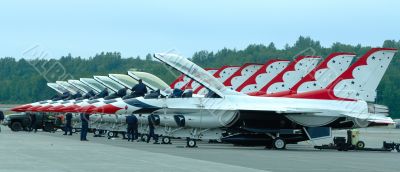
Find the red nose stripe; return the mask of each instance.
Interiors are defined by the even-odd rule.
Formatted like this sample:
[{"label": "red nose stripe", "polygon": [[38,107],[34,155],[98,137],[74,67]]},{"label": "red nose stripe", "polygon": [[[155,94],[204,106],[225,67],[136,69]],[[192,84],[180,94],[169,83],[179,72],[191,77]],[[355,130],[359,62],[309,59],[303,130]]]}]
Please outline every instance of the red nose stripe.
[{"label": "red nose stripe", "polygon": [[23,112],[27,110],[25,109],[27,109],[33,106],[29,104],[27,105],[23,105],[12,108],[11,111],[19,112]]}]

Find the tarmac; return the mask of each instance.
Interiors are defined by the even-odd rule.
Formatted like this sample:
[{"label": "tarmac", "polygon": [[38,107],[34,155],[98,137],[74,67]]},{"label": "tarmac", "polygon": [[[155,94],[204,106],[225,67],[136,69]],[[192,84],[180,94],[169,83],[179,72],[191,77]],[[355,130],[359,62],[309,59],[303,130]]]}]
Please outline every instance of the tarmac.
[{"label": "tarmac", "polygon": [[[63,136],[61,132],[52,133],[40,132],[36,133],[20,132],[13,132],[1,125],[2,129],[0,136],[0,172],[29,171],[48,171],[55,172],[60,171],[65,172],[74,171],[141,171],[172,171],[176,172],[183,171],[227,171],[231,172],[271,171],[283,172],[290,171],[306,172],[313,171],[358,171],[362,172],[373,171],[398,172],[400,168],[400,153],[394,152],[375,152],[355,151],[341,152],[333,150],[319,150],[313,149],[313,144],[319,144],[331,142],[332,138],[322,140],[314,142],[305,142],[295,145],[288,145],[287,150],[268,150],[263,147],[240,147],[227,144],[211,144],[204,142],[198,142],[198,148],[185,148],[186,142],[182,140],[173,140],[173,144],[155,144],[140,142],[128,142],[120,138],[110,139],[103,137],[93,137],[89,133],[88,142],[79,142],[79,133],[72,136]],[[400,129],[362,129],[361,140],[366,141],[366,147],[382,147],[382,140],[400,142]],[[335,131],[334,136],[345,136],[345,131]]]}]

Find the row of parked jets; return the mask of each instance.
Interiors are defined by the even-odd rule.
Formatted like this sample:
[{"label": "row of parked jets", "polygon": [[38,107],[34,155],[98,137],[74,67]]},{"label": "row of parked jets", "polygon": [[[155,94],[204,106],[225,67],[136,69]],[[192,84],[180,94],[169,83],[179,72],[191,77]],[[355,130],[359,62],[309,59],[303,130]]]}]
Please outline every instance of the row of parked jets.
[{"label": "row of parked jets", "polygon": [[[155,133],[164,138],[186,138],[188,146],[192,147],[196,145],[196,140],[218,140],[230,143],[241,144],[261,145],[278,149],[284,149],[286,145],[330,136],[333,129],[339,129],[360,128],[393,124],[393,120],[388,115],[390,110],[385,106],[374,103],[377,95],[376,90],[382,78],[397,50],[389,48],[373,48],[355,60],[356,54],[350,53],[332,53],[324,59],[319,56],[300,56],[292,61],[284,60],[270,60],[263,64],[248,63],[241,66],[223,66],[218,69],[204,69],[185,58],[176,54],[164,53],[155,54],[154,58],[183,74],[169,85],[157,77],[146,72],[128,71],[128,75],[122,74],[109,74],[109,76],[94,76],[94,78],[82,78],[78,80],[58,81],[47,85],[60,93],[69,92],[73,94],[80,92],[87,93],[99,93],[106,88],[113,92],[112,96],[104,97],[97,95],[74,99],[70,97],[59,100],[55,99],[46,100],[19,106],[11,109],[18,112],[77,113],[127,115],[133,114],[144,120],[138,120],[142,125],[155,125]],[[143,97],[126,96],[119,94],[120,90],[126,88],[132,88],[141,79],[151,92]]]}]

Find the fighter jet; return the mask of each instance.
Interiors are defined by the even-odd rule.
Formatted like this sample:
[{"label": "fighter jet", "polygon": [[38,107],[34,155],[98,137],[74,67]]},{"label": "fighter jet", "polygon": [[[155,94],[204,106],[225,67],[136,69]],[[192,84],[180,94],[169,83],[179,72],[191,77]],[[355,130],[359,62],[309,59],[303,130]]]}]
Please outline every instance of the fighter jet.
[{"label": "fighter jet", "polygon": [[[88,92],[86,93],[91,92],[82,88],[86,86],[81,86],[81,88],[80,89],[72,84],[71,82],[59,81],[55,83],[48,83],[47,86],[48,86],[56,91],[59,95],[55,96],[52,99],[22,105],[12,108],[11,110],[18,112],[22,112],[29,111],[35,112],[38,110],[37,109],[46,107],[47,108],[45,109],[53,107],[48,105],[58,103],[62,103],[66,101],[71,102],[69,101],[74,101],[74,95],[78,92],[76,91]],[[83,85],[85,85],[89,86],[90,90],[94,90],[95,93],[100,91],[106,87],[102,85],[93,79],[87,78],[82,78],[81,80]],[[75,83],[77,82],[75,81],[71,81]],[[88,90],[89,88],[86,87]]]},{"label": "fighter jet", "polygon": [[395,53],[397,49],[377,48],[365,53],[363,62],[358,62],[341,75],[326,89],[309,93],[295,98],[251,96],[229,89],[202,68],[194,64],[185,58],[172,54],[155,54],[156,58],[201,84],[211,92],[204,97],[165,98],[147,99],[141,97],[112,103],[104,106],[110,112],[118,114],[143,113],[172,114],[183,124],[192,123],[187,118],[197,119],[199,127],[211,129],[222,127],[226,134],[223,138],[230,138],[234,140],[238,137],[245,140],[261,137],[268,140],[274,148],[285,148],[286,143],[294,143],[310,139],[315,132],[325,135],[332,129],[355,127],[365,127],[373,125],[393,123],[392,119],[383,114],[371,110],[371,105],[362,99],[371,96],[371,91],[375,90]]}]

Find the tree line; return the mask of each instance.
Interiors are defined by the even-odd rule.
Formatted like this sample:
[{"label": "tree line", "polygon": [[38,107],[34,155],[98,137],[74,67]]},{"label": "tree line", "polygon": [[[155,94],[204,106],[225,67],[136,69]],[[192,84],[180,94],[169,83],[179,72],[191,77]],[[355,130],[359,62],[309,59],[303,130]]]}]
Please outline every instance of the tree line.
[{"label": "tree line", "polygon": [[[107,75],[110,73],[124,73],[133,68],[137,70],[151,73],[159,77],[169,84],[180,74],[155,60],[154,61],[150,53],[143,58],[139,57],[122,57],[119,52],[103,52],[91,57],[85,58],[78,56],[67,55],[59,58],[49,59],[17,59],[13,57],[8,57],[0,58],[0,103],[4,104],[9,103],[18,104],[32,102],[49,98],[56,93],[45,85],[48,82],[54,82],[58,80],[77,79],[84,77],[91,77],[94,75]],[[292,45],[287,44],[284,48],[280,49],[276,48],[274,43],[265,44],[252,44],[242,50],[224,48],[216,52],[200,51],[194,53],[190,60],[203,67],[216,68],[225,65],[241,65],[245,63],[264,63],[271,59],[287,59],[292,60],[299,55],[318,55],[324,57],[333,52],[351,52],[360,56],[367,52],[371,47],[359,45],[350,45],[337,42],[328,47],[321,46],[320,42],[307,37],[301,37]],[[397,52],[378,88],[378,94],[377,103],[389,106],[392,117],[400,118],[400,107],[397,102],[400,96],[400,54]],[[387,40],[382,43],[382,47],[393,48],[400,49],[400,41],[392,40]]]}]

